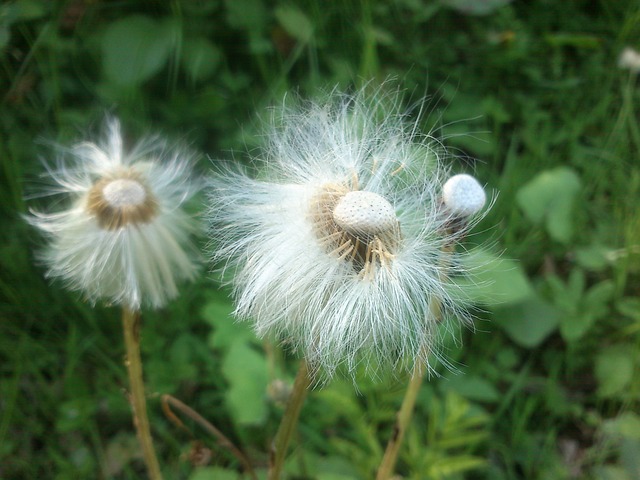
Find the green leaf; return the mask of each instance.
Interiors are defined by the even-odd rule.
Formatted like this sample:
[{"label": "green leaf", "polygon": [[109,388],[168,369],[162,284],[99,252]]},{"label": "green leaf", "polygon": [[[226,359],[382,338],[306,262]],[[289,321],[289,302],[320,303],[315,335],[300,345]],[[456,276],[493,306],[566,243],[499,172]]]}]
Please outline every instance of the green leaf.
[{"label": "green leaf", "polygon": [[207,303],[201,312],[202,317],[214,328],[208,340],[209,346],[215,349],[225,349],[236,343],[247,343],[255,341],[255,336],[247,323],[239,322],[233,318],[232,313],[234,309],[229,299],[222,295],[215,295],[212,300]]},{"label": "green leaf", "polygon": [[640,416],[632,411],[621,412],[616,418],[606,420],[603,424],[603,432],[608,435],[616,436],[620,436],[631,439],[640,440]]},{"label": "green leaf", "polygon": [[481,1],[475,0],[441,0],[441,3],[446,6],[457,10],[462,13],[470,15],[476,15],[480,16],[489,14],[495,10],[511,2],[513,0],[485,0]]},{"label": "green leaf", "polygon": [[237,472],[233,470],[227,470],[220,467],[202,467],[197,469],[189,476],[188,480],[238,480],[239,476]]},{"label": "green leaf", "polygon": [[144,16],[134,15],[110,24],[103,37],[102,44],[104,73],[108,80],[117,85],[124,86],[134,86],[143,82],[157,73],[165,66],[177,36],[177,26],[171,21],[160,22]]},{"label": "green leaf", "polygon": [[625,297],[616,303],[616,308],[621,314],[630,318],[637,321],[640,321],[640,298],[632,297]]},{"label": "green leaf", "polygon": [[45,8],[48,2],[44,2],[36,0],[19,0],[8,4],[8,8],[12,8],[15,9],[15,18],[21,20],[33,20],[44,16],[47,12],[48,8]]},{"label": "green leaf", "polygon": [[255,33],[261,31],[265,28],[268,18],[267,10],[262,0],[225,0],[225,4],[227,12],[227,22],[231,27],[241,29]]},{"label": "green leaf", "polygon": [[609,347],[599,353],[596,359],[595,370],[595,375],[599,383],[598,391],[599,395],[605,397],[611,397],[623,391],[629,384],[633,378],[634,366],[634,353],[632,349],[623,345]]},{"label": "green leaf", "polygon": [[527,348],[533,348],[541,344],[549,335],[555,331],[559,323],[560,313],[555,307],[536,296],[517,304],[503,307],[494,310],[494,322],[503,329],[508,336],[515,342],[520,345]]},{"label": "green leaf", "polygon": [[601,245],[592,245],[587,247],[575,250],[575,254],[576,262],[582,267],[588,270],[595,271],[601,271],[611,264],[611,249]]},{"label": "green leaf", "polygon": [[576,268],[571,271],[566,285],[557,276],[549,276],[546,280],[552,292],[555,306],[561,309],[563,313],[560,324],[560,331],[563,338],[567,341],[575,341],[584,336],[596,321],[606,315],[609,311],[608,302],[611,298],[615,289],[613,282],[609,280],[598,283],[585,292],[586,279],[583,270]]},{"label": "green leaf", "polygon": [[584,336],[596,321],[596,317],[590,312],[583,311],[576,313],[566,313],[561,317],[560,332],[564,340],[568,342],[572,342],[577,340]]},{"label": "green leaf", "polygon": [[312,23],[304,13],[295,7],[291,6],[280,6],[275,9],[275,14],[276,18],[285,31],[291,35],[294,38],[302,43],[307,43],[312,39],[314,30]]},{"label": "green leaf", "polygon": [[222,58],[222,54],[219,48],[205,38],[199,38],[185,43],[182,59],[182,64],[184,69],[191,79],[195,81],[201,81],[210,78],[217,68]]},{"label": "green leaf", "polygon": [[518,303],[533,295],[533,290],[520,264],[512,260],[501,258],[484,249],[475,249],[462,261],[471,273],[471,279],[457,280],[456,285],[460,288],[463,297],[474,303],[485,304],[491,306],[500,306],[509,304]]},{"label": "green leaf", "polygon": [[580,180],[574,171],[566,167],[560,167],[555,169],[544,171],[522,187],[517,194],[516,199],[520,207],[531,221],[538,224],[544,221],[547,231],[552,238],[563,243],[568,243],[572,237],[573,231],[572,211],[575,198],[581,187]]},{"label": "green leaf", "polygon": [[600,467],[596,467],[594,470],[594,478],[601,480],[633,480],[633,477],[622,467],[615,465],[605,465]]},{"label": "green leaf", "polygon": [[442,386],[448,390],[452,390],[464,397],[470,400],[482,402],[496,402],[500,396],[493,384],[481,377],[476,375],[456,375],[448,378],[442,382]]},{"label": "green leaf", "polygon": [[253,425],[262,424],[266,417],[267,412],[266,393],[268,380],[267,373],[267,367],[265,357],[245,343],[235,342],[230,347],[223,364],[222,371],[230,385],[225,395],[226,404],[238,424],[245,425]]},{"label": "green leaf", "polygon": [[611,280],[605,280],[600,282],[589,289],[586,294],[584,300],[584,305],[586,310],[594,312],[594,315],[598,318],[600,318],[608,312],[607,304],[613,297],[615,290],[615,283]]}]

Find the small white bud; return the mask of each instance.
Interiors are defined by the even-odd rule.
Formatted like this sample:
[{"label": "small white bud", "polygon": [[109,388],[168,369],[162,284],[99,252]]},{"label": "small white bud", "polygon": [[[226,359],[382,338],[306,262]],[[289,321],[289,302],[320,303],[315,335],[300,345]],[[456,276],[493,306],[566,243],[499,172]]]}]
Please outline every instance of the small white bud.
[{"label": "small white bud", "polygon": [[443,201],[448,210],[453,214],[460,217],[468,217],[480,211],[484,206],[486,202],[486,195],[484,189],[480,184],[473,176],[466,174],[458,174],[448,179],[443,186]]},{"label": "small white bud", "polygon": [[623,69],[627,69],[634,73],[640,73],[640,53],[630,47],[626,47],[621,53],[618,60],[618,66]]}]

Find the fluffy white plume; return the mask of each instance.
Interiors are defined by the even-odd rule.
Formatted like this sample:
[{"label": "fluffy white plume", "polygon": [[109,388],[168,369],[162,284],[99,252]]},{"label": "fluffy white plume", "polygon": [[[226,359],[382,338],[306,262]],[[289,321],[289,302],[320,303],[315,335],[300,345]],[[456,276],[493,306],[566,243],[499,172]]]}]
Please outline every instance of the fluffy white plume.
[{"label": "fluffy white plume", "polygon": [[196,275],[198,254],[190,239],[195,230],[195,223],[181,208],[200,187],[191,177],[191,157],[185,151],[169,147],[164,141],[156,137],[145,139],[126,152],[123,148],[119,122],[113,119],[108,121],[102,144],[83,142],[61,151],[56,167],[48,167],[48,174],[56,185],[44,194],[65,194],[70,203],[67,209],[54,213],[32,211],[27,220],[49,236],[49,244],[40,257],[48,267],[48,276],[64,280],[70,289],[82,291],[92,303],[99,299],[137,310],[144,304],[159,308],[178,293],[177,284],[180,279],[191,279]]},{"label": "fluffy white plume", "polygon": [[420,136],[398,109],[398,97],[375,95],[368,100],[363,93],[353,96],[335,94],[326,102],[279,110],[280,115],[274,115],[266,149],[256,160],[262,167],[257,179],[232,166],[210,179],[209,212],[214,263],[223,265],[234,290],[237,317],[252,320],[259,335],[274,335],[306,357],[312,365],[329,376],[340,366],[352,372],[364,361],[373,374],[378,367],[410,368],[416,360],[430,367],[429,356],[438,354],[439,321],[460,313],[459,297],[448,278],[464,273],[451,246],[465,233],[465,228],[449,228],[457,218],[442,206],[442,188],[447,174],[442,164],[446,153],[440,142],[429,136]]}]

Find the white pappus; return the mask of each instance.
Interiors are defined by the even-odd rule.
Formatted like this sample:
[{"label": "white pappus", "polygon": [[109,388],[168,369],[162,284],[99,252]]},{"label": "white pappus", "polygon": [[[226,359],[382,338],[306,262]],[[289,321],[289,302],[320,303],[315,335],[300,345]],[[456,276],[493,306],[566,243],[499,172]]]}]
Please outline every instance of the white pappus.
[{"label": "white pappus", "polygon": [[308,103],[276,111],[267,134],[267,146],[255,161],[262,167],[256,179],[237,166],[224,167],[209,180],[209,213],[212,257],[215,265],[221,265],[234,290],[237,318],[253,321],[258,336],[273,335],[307,358],[314,370],[329,378],[340,367],[352,373],[362,361],[374,375],[378,368],[409,369],[418,361],[431,368],[430,355],[439,356],[438,323],[452,316],[468,320],[449,277],[465,274],[452,247],[466,232],[469,222],[444,205],[442,189],[448,175],[443,163],[448,154],[440,142],[417,132],[417,122],[409,122],[399,109],[399,96],[376,93],[369,98],[362,92],[355,95],[332,94],[325,103]]},{"label": "white pappus", "polygon": [[183,149],[172,147],[159,137],[151,137],[141,140],[128,151],[124,150],[119,121],[110,118],[106,123],[104,137],[100,143],[82,142],[60,151],[55,167],[48,165],[48,177],[56,185],[42,195],[63,194],[69,203],[66,209],[53,213],[32,210],[27,220],[46,234],[49,242],[39,256],[48,268],[47,276],[62,279],[70,289],[80,291],[92,302],[99,299],[135,310],[144,305],[159,308],[178,294],[178,281],[194,278],[197,272],[199,255],[190,238],[197,228],[194,221],[183,209],[184,205],[201,187],[192,177],[192,155]]}]

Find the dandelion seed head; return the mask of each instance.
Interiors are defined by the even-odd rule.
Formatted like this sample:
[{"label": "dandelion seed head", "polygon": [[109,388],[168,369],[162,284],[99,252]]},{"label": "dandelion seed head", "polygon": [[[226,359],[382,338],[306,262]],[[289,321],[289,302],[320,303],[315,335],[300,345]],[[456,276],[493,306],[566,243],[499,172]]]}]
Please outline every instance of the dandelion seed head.
[{"label": "dandelion seed head", "polygon": [[469,320],[451,277],[466,275],[459,254],[450,248],[474,223],[466,221],[459,231],[450,229],[451,213],[443,208],[442,194],[448,154],[436,138],[418,133],[418,126],[401,111],[398,96],[361,92],[354,95],[334,94],[324,103],[309,102],[275,111],[267,136],[267,144],[255,162],[262,167],[256,179],[234,166],[224,167],[209,180],[209,209],[212,261],[221,267],[233,289],[237,318],[252,322],[258,335],[277,339],[307,358],[313,370],[328,379],[338,370],[353,373],[362,366],[374,376],[381,369],[397,371],[411,368],[417,362],[432,370],[435,358],[444,362],[440,339],[452,318]]},{"label": "dandelion seed head", "polygon": [[157,136],[143,139],[130,150],[124,149],[118,120],[107,121],[105,139],[97,143],[84,141],[69,148],[61,148],[57,168],[47,167],[49,176],[56,185],[47,194],[63,194],[69,202],[68,208],[53,213],[35,211],[26,219],[49,237],[49,243],[39,256],[48,268],[47,277],[62,279],[71,290],[81,291],[91,303],[101,300],[135,309],[145,305],[158,308],[177,295],[179,281],[194,279],[198,265],[198,254],[191,238],[198,227],[183,209],[184,204],[201,188],[191,175],[191,155],[184,149],[170,146]]},{"label": "dandelion seed head", "polygon": [[129,224],[136,225],[146,224],[152,221],[158,212],[158,204],[157,200],[141,180],[134,170],[130,169],[119,173],[117,178],[103,178],[94,183],[87,194],[87,210],[88,214],[95,216],[100,227],[109,230],[116,230]]}]

